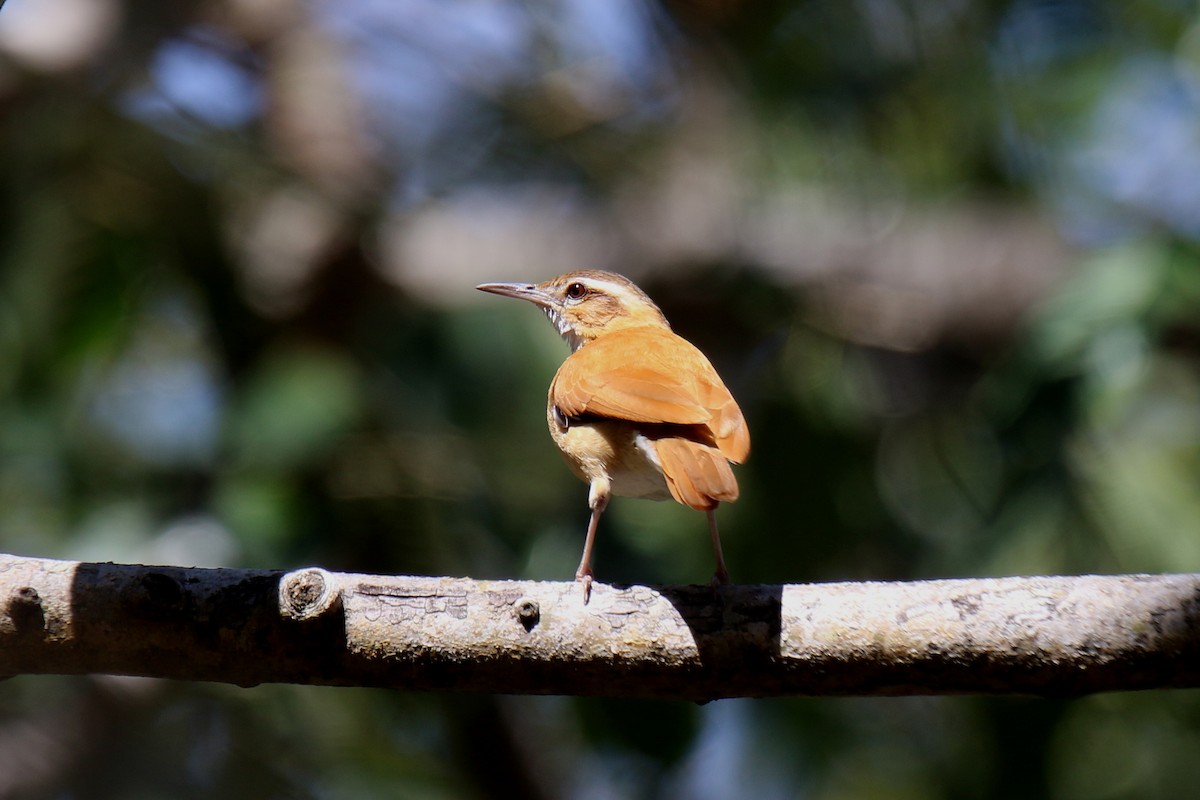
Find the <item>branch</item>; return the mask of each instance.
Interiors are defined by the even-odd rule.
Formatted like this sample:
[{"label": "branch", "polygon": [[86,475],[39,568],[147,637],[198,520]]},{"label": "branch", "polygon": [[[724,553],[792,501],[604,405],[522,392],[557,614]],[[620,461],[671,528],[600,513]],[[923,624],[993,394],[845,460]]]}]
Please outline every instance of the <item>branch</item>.
[{"label": "branch", "polygon": [[926,582],[706,587],[597,586],[587,607],[574,583],[345,574],[308,569],[292,572],[79,563],[0,555],[0,673],[122,674],[252,685],[268,682],[512,693],[603,695],[706,700],[731,696],[948,694],[960,693],[1073,695],[1101,691],[1200,686],[1200,575],[1133,575],[943,580]]}]

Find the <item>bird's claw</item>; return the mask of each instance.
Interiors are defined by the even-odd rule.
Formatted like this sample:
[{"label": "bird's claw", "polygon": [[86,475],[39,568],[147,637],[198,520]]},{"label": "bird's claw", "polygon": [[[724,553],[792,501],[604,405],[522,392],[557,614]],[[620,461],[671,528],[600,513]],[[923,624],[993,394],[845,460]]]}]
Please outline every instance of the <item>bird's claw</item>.
[{"label": "bird's claw", "polygon": [[593,576],[589,573],[585,574],[577,574],[576,581],[582,585],[582,590],[583,604],[588,605],[590,598],[593,581]]}]

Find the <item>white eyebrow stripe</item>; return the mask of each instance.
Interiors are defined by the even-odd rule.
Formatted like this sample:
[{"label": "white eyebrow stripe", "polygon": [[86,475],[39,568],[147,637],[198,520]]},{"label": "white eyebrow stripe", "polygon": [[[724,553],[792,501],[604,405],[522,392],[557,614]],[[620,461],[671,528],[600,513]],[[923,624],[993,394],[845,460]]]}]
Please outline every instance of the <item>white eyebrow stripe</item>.
[{"label": "white eyebrow stripe", "polygon": [[628,286],[605,280],[590,278],[585,278],[578,281],[588,286],[599,289],[606,289],[615,294],[628,294],[630,290]]}]

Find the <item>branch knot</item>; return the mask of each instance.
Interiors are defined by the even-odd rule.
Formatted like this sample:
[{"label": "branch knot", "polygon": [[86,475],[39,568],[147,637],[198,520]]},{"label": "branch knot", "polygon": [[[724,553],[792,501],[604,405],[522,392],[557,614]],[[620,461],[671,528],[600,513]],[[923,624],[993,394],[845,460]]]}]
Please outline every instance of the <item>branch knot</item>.
[{"label": "branch knot", "polygon": [[336,580],[333,575],[319,568],[307,568],[283,575],[280,581],[279,596],[280,614],[286,618],[298,621],[312,620],[335,612],[341,608],[341,593]]}]

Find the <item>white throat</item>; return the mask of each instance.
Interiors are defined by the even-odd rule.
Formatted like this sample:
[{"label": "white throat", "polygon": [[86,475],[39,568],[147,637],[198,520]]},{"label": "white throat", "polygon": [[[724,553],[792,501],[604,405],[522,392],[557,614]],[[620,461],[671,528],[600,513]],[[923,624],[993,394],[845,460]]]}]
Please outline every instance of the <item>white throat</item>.
[{"label": "white throat", "polygon": [[558,332],[567,342],[573,352],[577,350],[582,346],[583,342],[575,333],[573,329],[565,319],[553,309],[548,307],[542,307],[543,311]]}]

